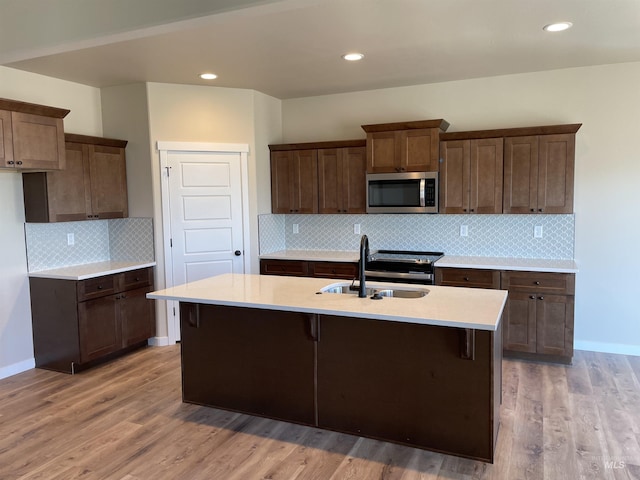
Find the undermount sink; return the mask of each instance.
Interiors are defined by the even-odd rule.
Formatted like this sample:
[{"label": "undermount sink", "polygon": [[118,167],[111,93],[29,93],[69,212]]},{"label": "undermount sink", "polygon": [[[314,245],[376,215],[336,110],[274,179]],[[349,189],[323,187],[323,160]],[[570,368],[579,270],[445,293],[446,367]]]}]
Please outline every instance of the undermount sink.
[{"label": "undermount sink", "polygon": [[[417,288],[397,287],[385,285],[385,286],[365,288],[367,297],[375,297],[418,298],[426,296],[429,292],[429,290],[424,288]],[[319,293],[346,294],[358,295],[358,287],[352,287],[350,283],[341,283],[339,284],[332,284],[322,288]]]}]

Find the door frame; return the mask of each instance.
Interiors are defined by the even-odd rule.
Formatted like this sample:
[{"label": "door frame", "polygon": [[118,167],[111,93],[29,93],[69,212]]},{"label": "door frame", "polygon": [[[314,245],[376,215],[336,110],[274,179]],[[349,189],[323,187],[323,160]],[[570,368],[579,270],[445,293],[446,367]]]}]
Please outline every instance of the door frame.
[{"label": "door frame", "polygon": [[[174,286],[172,256],[170,245],[171,233],[171,220],[169,206],[170,190],[169,192],[168,158],[169,154],[179,152],[224,153],[239,154],[241,179],[242,223],[243,257],[243,267],[245,272],[251,272],[250,226],[249,205],[248,156],[249,144],[238,144],[194,142],[157,141],[157,149],[160,155],[160,168],[162,211],[162,224],[164,271],[165,289]],[[179,310],[179,302],[167,300],[166,316],[168,340],[169,345],[175,344],[179,336],[178,314]]]}]

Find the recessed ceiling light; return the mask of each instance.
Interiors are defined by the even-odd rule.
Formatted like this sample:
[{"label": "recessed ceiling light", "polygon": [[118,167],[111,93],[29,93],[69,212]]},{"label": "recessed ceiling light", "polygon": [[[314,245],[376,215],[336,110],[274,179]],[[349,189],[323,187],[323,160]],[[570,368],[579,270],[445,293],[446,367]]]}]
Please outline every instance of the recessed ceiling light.
[{"label": "recessed ceiling light", "polygon": [[572,27],[573,24],[570,22],[557,22],[559,23],[555,23],[549,24],[543,27],[543,30],[550,32],[558,32],[566,30]]},{"label": "recessed ceiling light", "polygon": [[363,54],[353,52],[355,53],[349,53],[342,55],[342,59],[349,61],[356,61],[361,60],[364,56]]},{"label": "recessed ceiling light", "polygon": [[201,75],[200,73],[200,78],[204,79],[205,80],[212,80],[217,78],[217,75],[212,73],[202,73]]}]

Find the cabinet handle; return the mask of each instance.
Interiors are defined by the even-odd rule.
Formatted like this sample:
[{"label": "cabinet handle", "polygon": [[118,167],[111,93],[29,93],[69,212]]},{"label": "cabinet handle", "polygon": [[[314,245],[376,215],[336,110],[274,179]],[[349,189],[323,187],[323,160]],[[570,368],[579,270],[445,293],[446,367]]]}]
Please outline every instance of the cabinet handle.
[{"label": "cabinet handle", "polygon": [[469,277],[464,277],[463,280],[465,281],[469,281]]},{"label": "cabinet handle", "polygon": [[474,212],[476,210],[474,209],[470,209],[470,212]]},{"label": "cabinet handle", "polygon": [[460,358],[467,360],[475,360],[475,330],[471,329],[462,329],[461,332],[461,347]]},{"label": "cabinet handle", "polygon": [[135,277],[135,280],[133,281],[137,282],[141,280],[140,279],[139,277]]},{"label": "cabinet handle", "polygon": [[102,285],[98,285],[97,288],[98,290],[102,290],[103,288],[103,286]]},{"label": "cabinet handle", "polygon": [[541,296],[537,298],[540,300],[544,300],[544,296]]},{"label": "cabinet handle", "polygon": [[319,342],[319,326],[318,315],[316,314],[308,314],[309,326],[309,330],[311,339],[315,342]]},{"label": "cabinet handle", "polygon": [[17,161],[16,163],[17,165],[21,165],[24,163],[21,161]]},{"label": "cabinet handle", "polygon": [[126,297],[126,295],[122,294],[120,297],[120,299],[125,299]]},{"label": "cabinet handle", "polygon": [[541,208],[537,211],[542,212],[545,210]]},{"label": "cabinet handle", "polygon": [[529,298],[533,300],[535,300],[535,296],[534,295],[530,295]]},{"label": "cabinet handle", "polygon": [[533,209],[530,209],[531,212],[535,212],[535,209],[531,208]]},{"label": "cabinet handle", "polygon": [[467,212],[467,209],[465,208],[464,207],[463,212]]},{"label": "cabinet handle", "polygon": [[14,161],[8,161],[7,164],[12,165],[16,164],[15,163]]},{"label": "cabinet handle", "polygon": [[187,322],[191,327],[195,328],[199,328],[200,318],[200,304],[193,304],[189,306],[189,311],[187,317]]},{"label": "cabinet handle", "polygon": [[540,282],[538,281],[534,281],[535,286],[536,285],[540,285]]}]

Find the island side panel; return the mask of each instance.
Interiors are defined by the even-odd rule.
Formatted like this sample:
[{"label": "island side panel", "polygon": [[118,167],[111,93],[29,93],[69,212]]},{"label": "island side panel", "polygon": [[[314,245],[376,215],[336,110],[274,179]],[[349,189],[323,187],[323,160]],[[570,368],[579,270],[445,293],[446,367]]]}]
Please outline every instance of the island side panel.
[{"label": "island side panel", "polygon": [[314,335],[317,316],[301,313],[188,303],[180,303],[183,401],[193,403],[306,424],[315,425],[315,348]]},{"label": "island side panel", "polygon": [[463,359],[461,355],[461,337],[463,329],[322,315],[320,319],[318,350],[318,419],[320,427],[382,439],[461,456],[492,462],[494,450],[499,396],[494,391],[498,385],[501,356],[496,351],[495,332],[475,330],[474,360]]}]

